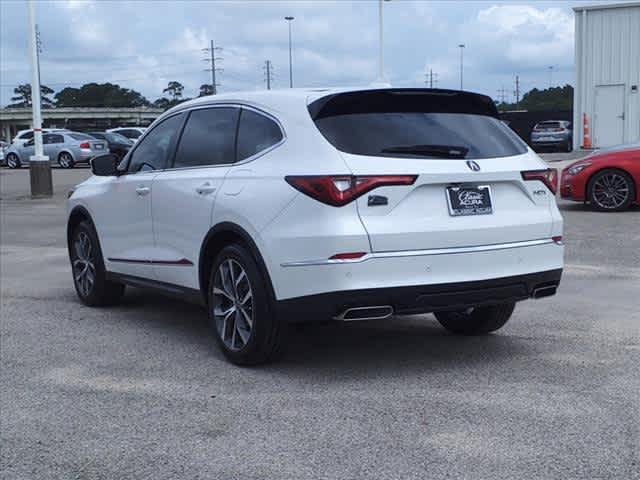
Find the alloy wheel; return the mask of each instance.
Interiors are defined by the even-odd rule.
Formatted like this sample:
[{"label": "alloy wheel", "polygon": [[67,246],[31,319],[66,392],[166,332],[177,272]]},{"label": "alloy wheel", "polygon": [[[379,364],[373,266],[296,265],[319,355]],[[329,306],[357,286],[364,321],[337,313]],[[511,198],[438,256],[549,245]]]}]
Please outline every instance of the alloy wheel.
[{"label": "alloy wheel", "polygon": [[244,269],[237,260],[227,258],[219,266],[214,277],[213,288],[213,314],[217,331],[226,347],[233,351],[240,350],[246,345],[250,338],[254,322],[253,295],[250,281]]},{"label": "alloy wheel", "polygon": [[74,279],[79,291],[83,297],[88,297],[92,292],[95,282],[96,274],[94,253],[90,237],[86,232],[82,231],[78,233],[74,243],[75,258],[73,261],[73,271]]},{"label": "alloy wheel", "polygon": [[600,176],[594,181],[593,188],[593,198],[596,204],[601,208],[610,210],[620,208],[627,200],[630,193],[630,188],[626,179],[618,173],[612,172]]},{"label": "alloy wheel", "polygon": [[70,168],[71,164],[72,164],[73,160],[70,154],[66,153],[61,153],[59,157],[59,165],[63,168]]}]

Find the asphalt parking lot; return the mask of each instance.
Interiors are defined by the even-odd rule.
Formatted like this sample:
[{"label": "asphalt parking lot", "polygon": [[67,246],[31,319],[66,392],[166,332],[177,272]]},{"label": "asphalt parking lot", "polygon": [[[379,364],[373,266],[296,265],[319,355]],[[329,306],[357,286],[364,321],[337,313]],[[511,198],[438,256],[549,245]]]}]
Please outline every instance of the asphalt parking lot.
[{"label": "asphalt parking lot", "polygon": [[[55,198],[32,201],[28,195],[28,170],[0,170],[0,228],[1,344],[0,434],[2,478],[13,479],[201,478],[206,479],[406,478],[501,479],[639,479],[640,470],[640,208],[616,214],[594,212],[580,204],[559,201],[565,219],[566,267],[558,296],[519,304],[510,323],[496,335],[480,338],[450,336],[428,315],[371,322],[311,326],[291,331],[289,354],[279,363],[259,368],[239,368],[226,363],[207,330],[204,313],[197,307],[130,288],[121,306],[90,310],[75,299],[65,245],[64,204],[67,189],[90,174],[86,167],[68,171],[54,170]],[[565,165],[567,156],[545,156],[555,166]]]}]

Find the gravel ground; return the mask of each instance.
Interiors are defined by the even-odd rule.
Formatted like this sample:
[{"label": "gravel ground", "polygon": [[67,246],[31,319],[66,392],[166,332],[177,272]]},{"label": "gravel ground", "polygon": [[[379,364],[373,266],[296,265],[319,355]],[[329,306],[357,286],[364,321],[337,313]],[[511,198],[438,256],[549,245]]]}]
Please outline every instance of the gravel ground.
[{"label": "gravel ground", "polygon": [[197,307],[131,288],[122,305],[106,309],[85,308],[75,298],[64,242],[64,201],[66,189],[88,175],[88,170],[53,171],[57,195],[51,200],[29,200],[27,171],[0,170],[1,217],[0,222],[0,378],[0,473],[7,479],[260,479],[433,478],[474,479],[640,479],[640,208],[618,214],[596,213],[579,204],[560,202],[566,224],[566,271],[557,297],[520,303],[510,323],[497,334],[482,338],[457,338],[444,332],[430,314],[382,321],[310,326],[292,331],[290,353],[279,363],[259,368],[241,368],[226,364],[207,331],[204,312]]}]

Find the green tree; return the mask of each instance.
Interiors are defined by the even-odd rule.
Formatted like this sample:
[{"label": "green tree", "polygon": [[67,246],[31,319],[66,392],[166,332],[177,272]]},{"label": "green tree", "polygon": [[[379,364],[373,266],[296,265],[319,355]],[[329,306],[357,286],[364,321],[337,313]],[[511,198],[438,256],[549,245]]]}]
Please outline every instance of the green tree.
[{"label": "green tree", "polygon": [[573,87],[568,84],[562,87],[554,87],[543,90],[539,90],[535,88],[524,94],[518,105],[514,103],[504,103],[498,104],[498,109],[502,111],[513,110],[517,109],[533,111],[548,110],[573,110]]},{"label": "green tree", "polygon": [[213,95],[213,88],[211,84],[204,84],[200,86],[199,97],[211,95]]},{"label": "green tree", "polygon": [[[16,95],[10,99],[16,103],[8,106],[10,108],[29,107],[32,103],[32,92],[30,84],[22,84],[13,89]],[[53,94],[55,91],[45,85],[40,85],[41,97],[41,104],[45,107],[49,107],[53,105],[53,101],[46,96]]]},{"label": "green tree", "polygon": [[168,83],[168,85],[163,91],[163,93],[169,93],[174,101],[178,100],[182,97],[182,93],[185,87],[180,83],[176,81],[172,81]]},{"label": "green tree", "polygon": [[116,84],[106,83],[102,84],[92,83],[83,85],[79,88],[68,87],[62,90],[55,95],[56,105],[62,107],[135,107],[148,106],[149,102],[143,95],[134,90],[123,88]]},{"label": "green tree", "polygon": [[190,100],[190,98],[170,99],[162,97],[155,100],[152,105],[157,108],[162,108],[163,110],[167,110],[177,105],[186,101]]}]

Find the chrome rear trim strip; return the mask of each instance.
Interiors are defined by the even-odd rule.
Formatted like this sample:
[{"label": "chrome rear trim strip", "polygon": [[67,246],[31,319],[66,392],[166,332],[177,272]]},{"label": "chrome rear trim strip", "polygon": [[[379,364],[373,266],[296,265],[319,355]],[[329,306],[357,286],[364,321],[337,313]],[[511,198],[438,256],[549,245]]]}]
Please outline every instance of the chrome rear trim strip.
[{"label": "chrome rear trim strip", "polygon": [[551,239],[540,239],[534,240],[476,246],[458,247],[418,250],[394,251],[368,253],[361,257],[353,259],[331,259],[311,260],[281,263],[281,267],[294,267],[324,265],[347,264],[361,263],[371,259],[384,258],[395,258],[420,256],[443,255],[492,251],[535,246],[556,243]]}]

